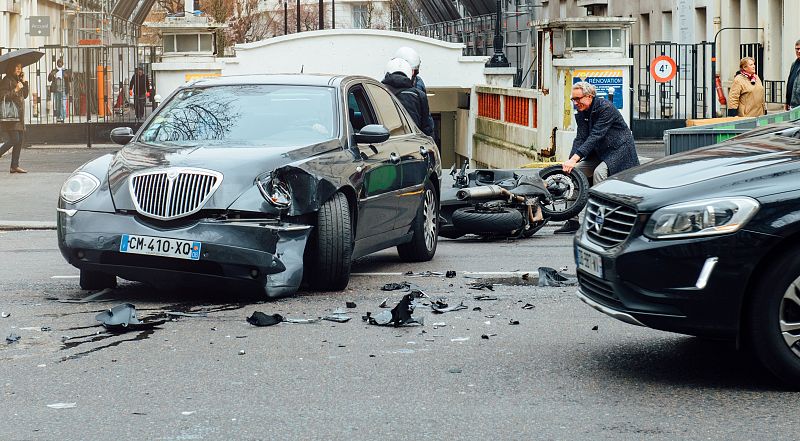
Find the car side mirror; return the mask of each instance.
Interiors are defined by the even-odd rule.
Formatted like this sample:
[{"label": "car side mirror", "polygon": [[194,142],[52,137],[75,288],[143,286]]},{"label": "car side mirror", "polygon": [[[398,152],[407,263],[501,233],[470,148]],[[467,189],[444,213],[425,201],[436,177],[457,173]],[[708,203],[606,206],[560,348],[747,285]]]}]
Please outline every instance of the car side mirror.
[{"label": "car side mirror", "polygon": [[359,144],[377,144],[382,143],[388,140],[390,136],[388,129],[382,125],[378,124],[371,124],[362,128],[360,131],[355,134],[355,141]]},{"label": "car side mirror", "polygon": [[132,140],[134,136],[133,130],[129,127],[118,127],[111,130],[110,137],[113,142],[117,144],[124,145],[128,144]]}]

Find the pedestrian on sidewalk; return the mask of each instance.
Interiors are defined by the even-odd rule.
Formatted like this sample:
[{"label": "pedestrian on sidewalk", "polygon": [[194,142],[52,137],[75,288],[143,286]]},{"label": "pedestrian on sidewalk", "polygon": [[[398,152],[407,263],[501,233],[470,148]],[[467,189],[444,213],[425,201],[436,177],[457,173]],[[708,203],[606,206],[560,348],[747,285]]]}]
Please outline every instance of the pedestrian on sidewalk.
[{"label": "pedestrian on sidewalk", "polygon": [[[576,109],[577,134],[568,160],[562,164],[563,171],[570,174],[574,168],[584,173],[589,180],[591,185],[595,185],[614,174],[640,164],[632,133],[621,114],[609,100],[596,97],[596,89],[591,83],[581,81],[572,85],[571,100]],[[573,234],[580,228],[578,218],[568,220],[560,229],[554,230],[554,234]]]},{"label": "pedestrian on sidewalk", "polygon": [[129,83],[129,92],[134,100],[136,119],[138,120],[143,118],[145,111],[145,106],[148,96],[152,101],[152,88],[149,77],[144,73],[144,69],[140,66],[136,70]]},{"label": "pedestrian on sidewalk", "polygon": [[785,110],[789,110],[792,108],[800,106],[800,39],[796,41],[794,48],[797,59],[793,63],[790,68],[790,72],[786,84],[786,95]]},{"label": "pedestrian on sidewalk", "polygon": [[5,77],[0,80],[0,100],[4,99],[11,102],[16,106],[19,116],[19,121],[0,121],[0,132],[4,133],[6,138],[6,143],[0,149],[0,157],[9,150],[12,150],[10,173],[28,173],[19,166],[19,161],[24,139],[25,126],[24,122],[25,112],[24,100],[28,97],[29,91],[28,81],[25,80],[22,64],[17,63],[8,66]]},{"label": "pedestrian on sidewalk", "polygon": [[728,103],[728,116],[751,117],[758,117],[766,114],[765,90],[762,82],[756,73],[755,60],[751,57],[745,57],[740,60],[740,69],[736,74],[730,89]]},{"label": "pedestrian on sidewalk", "polygon": [[54,103],[54,109],[53,107],[54,116],[57,122],[64,122],[66,117],[67,95],[71,78],[70,73],[64,66],[63,59],[59,58],[56,63],[56,67],[52,69],[48,76],[50,83],[49,90],[53,97]]}]

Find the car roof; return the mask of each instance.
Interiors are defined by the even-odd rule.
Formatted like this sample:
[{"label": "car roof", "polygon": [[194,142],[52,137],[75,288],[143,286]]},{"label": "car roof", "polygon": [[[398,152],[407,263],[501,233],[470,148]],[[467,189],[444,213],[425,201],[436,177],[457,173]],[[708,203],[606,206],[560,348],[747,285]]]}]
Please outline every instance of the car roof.
[{"label": "car roof", "polygon": [[356,78],[375,81],[367,77],[361,77],[340,75],[324,74],[250,74],[246,75],[237,75],[205,78],[196,80],[186,85],[205,87],[225,85],[266,84],[303,85],[312,86],[337,86],[347,79]]}]

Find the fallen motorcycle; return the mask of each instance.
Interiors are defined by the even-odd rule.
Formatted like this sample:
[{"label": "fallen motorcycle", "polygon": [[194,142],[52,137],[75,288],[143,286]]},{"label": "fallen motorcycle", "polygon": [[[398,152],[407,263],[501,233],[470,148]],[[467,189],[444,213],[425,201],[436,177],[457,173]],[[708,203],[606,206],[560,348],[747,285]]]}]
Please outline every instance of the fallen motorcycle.
[{"label": "fallen motorcycle", "polygon": [[450,175],[453,179],[452,185],[442,185],[440,217],[440,235],[447,238],[457,238],[467,234],[473,234],[487,238],[505,237],[509,238],[530,237],[550,221],[563,221],[574,217],[585,207],[588,197],[589,184],[585,175],[575,169],[572,173],[565,173],[560,165],[554,165],[538,170],[513,170],[479,169],[467,173],[467,162],[459,169],[451,168]]}]

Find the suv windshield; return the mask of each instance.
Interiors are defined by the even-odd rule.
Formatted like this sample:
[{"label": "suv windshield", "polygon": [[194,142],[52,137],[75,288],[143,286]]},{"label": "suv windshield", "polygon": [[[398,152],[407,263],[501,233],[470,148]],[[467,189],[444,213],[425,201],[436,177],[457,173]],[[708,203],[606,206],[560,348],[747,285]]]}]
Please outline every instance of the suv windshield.
[{"label": "suv windshield", "polygon": [[224,85],[201,88],[189,88],[182,90],[160,108],[158,112],[142,132],[139,141],[154,145],[169,146],[202,145],[229,146],[264,146],[269,147],[307,145],[335,138],[339,134],[335,116],[335,89],[327,87],[278,85]]}]

